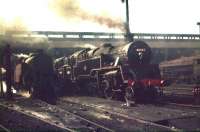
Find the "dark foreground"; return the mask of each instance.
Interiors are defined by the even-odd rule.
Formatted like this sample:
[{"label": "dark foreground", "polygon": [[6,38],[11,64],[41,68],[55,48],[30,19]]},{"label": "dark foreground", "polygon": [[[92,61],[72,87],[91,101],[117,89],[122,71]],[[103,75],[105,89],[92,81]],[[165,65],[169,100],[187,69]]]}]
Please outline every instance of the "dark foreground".
[{"label": "dark foreground", "polygon": [[167,103],[155,104],[136,104],[131,107],[126,107],[122,105],[124,102],[117,101],[111,100],[106,100],[101,98],[91,97],[65,97],[59,98],[56,105],[50,105],[44,102],[39,100],[35,100],[17,96],[14,101],[7,101],[3,99],[0,100],[0,124],[9,130],[14,131],[27,131],[34,130],[41,131],[39,130],[46,131],[84,131],[88,132],[93,131],[156,131],[169,131],[184,130],[188,131],[195,130],[197,131],[200,130],[200,106],[193,107]]}]

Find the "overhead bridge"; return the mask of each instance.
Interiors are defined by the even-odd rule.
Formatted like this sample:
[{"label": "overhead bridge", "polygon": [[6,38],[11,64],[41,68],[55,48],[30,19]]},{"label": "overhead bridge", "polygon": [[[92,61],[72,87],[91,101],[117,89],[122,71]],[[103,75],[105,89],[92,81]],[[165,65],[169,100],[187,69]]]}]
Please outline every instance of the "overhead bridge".
[{"label": "overhead bridge", "polygon": [[[103,43],[107,43],[120,44],[125,43],[125,39],[126,35],[125,33],[114,33],[94,32],[65,32],[45,31],[34,31],[30,32],[16,32],[11,34],[15,36],[28,37],[47,37],[51,42],[51,43],[57,47],[65,47],[69,44],[91,44],[98,45]],[[165,48],[179,48],[177,47],[186,48],[200,48],[200,35],[198,34],[160,34],[140,33],[132,33],[131,35],[132,35],[134,40],[142,40],[146,42],[152,47],[158,48],[160,47]]]},{"label": "overhead bridge", "polygon": [[[113,33],[95,32],[63,32],[45,31],[34,31],[30,33],[41,35],[44,35],[51,39],[55,38],[64,38],[62,39],[69,38],[88,39],[104,39],[102,38],[109,39],[125,39],[126,34],[124,33]],[[159,34],[141,33],[131,33],[134,39],[140,39],[153,40],[157,39],[158,40],[200,40],[200,35],[198,34]]]}]

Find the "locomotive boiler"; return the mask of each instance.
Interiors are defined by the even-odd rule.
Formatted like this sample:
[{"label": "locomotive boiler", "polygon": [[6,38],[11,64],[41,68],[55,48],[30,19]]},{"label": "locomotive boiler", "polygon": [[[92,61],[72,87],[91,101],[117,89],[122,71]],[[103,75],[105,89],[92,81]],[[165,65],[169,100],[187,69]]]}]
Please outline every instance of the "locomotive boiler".
[{"label": "locomotive boiler", "polygon": [[118,46],[114,46],[108,43],[105,44],[100,47],[93,49],[84,49],[75,53],[68,57],[63,57],[57,60],[55,64],[57,70],[60,76],[70,79],[74,82],[80,86],[80,92],[91,95],[99,95],[109,99],[114,98],[124,98],[128,100],[133,100],[137,101],[144,100],[155,100],[161,90],[161,78],[159,68],[157,64],[151,64],[152,53],[151,49],[145,42],[141,41],[136,41],[124,45]]}]

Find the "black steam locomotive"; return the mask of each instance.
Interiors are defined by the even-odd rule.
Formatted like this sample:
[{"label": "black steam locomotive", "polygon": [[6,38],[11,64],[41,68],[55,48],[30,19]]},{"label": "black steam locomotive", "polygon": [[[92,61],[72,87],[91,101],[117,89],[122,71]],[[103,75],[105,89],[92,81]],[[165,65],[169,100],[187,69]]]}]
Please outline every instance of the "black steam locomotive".
[{"label": "black steam locomotive", "polygon": [[125,99],[138,101],[143,100],[155,100],[159,93],[163,91],[161,87],[162,83],[158,64],[151,64],[152,53],[150,48],[145,42],[141,41],[135,41],[125,45],[117,46],[112,46],[111,44],[107,43],[98,48],[92,49],[85,49],[77,52],[68,57],[63,57],[55,61],[55,66],[60,77],[67,78],[78,84],[80,92],[91,95],[99,95],[109,99],[114,98],[125,98]]},{"label": "black steam locomotive", "polygon": [[32,97],[40,99],[47,102],[51,104],[55,104],[56,99],[55,86],[55,77],[53,63],[53,59],[46,53],[42,49],[38,49],[35,53],[32,53],[28,55],[26,54],[13,54],[11,57],[11,61],[12,65],[11,67],[12,79],[11,77],[13,87],[18,91],[22,90],[29,91]]}]

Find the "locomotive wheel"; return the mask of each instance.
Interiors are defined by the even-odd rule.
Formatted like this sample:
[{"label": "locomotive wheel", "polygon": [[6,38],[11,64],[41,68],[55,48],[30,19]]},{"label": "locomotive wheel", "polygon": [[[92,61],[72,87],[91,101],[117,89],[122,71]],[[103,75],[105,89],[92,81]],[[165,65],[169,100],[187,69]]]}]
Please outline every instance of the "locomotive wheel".
[{"label": "locomotive wheel", "polygon": [[112,89],[110,85],[111,85],[109,81],[110,80],[105,80],[107,79],[103,80],[101,86],[103,89],[104,97],[107,99],[112,99],[113,97],[113,93]]},{"label": "locomotive wheel", "polygon": [[151,103],[155,102],[158,96],[158,92],[156,88],[152,86],[152,88],[151,86],[148,93],[149,95],[149,101],[153,102]]},{"label": "locomotive wheel", "polygon": [[97,95],[96,92],[97,88],[96,83],[92,82],[88,82],[90,83],[85,84],[85,88],[87,89],[88,95],[92,96],[96,96]]},{"label": "locomotive wheel", "polygon": [[135,102],[138,103],[143,101],[145,97],[144,94],[144,89],[143,91],[142,87],[138,87],[134,88],[134,94],[135,92],[134,98],[135,96]]},{"label": "locomotive wheel", "polygon": [[87,81],[83,80],[78,80],[77,83],[78,88],[76,92],[76,94],[81,95],[87,95],[88,92],[87,91],[86,83],[85,82]]}]

